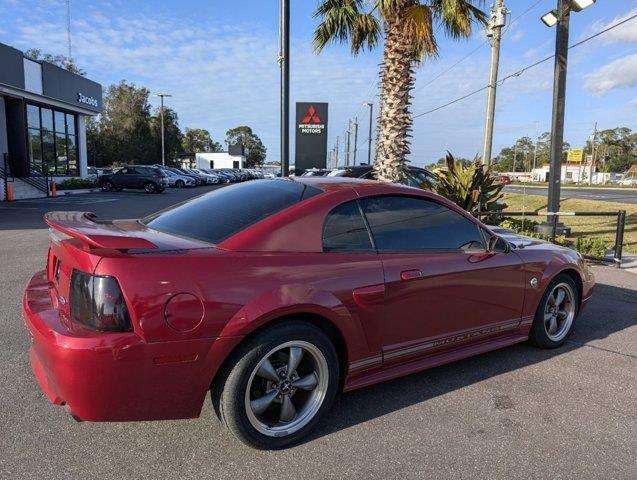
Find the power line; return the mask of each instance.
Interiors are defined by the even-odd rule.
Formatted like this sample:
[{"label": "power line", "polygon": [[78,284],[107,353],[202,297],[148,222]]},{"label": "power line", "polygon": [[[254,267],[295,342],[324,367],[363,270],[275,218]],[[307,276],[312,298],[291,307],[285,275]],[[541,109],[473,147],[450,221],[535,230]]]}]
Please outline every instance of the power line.
[{"label": "power line", "polygon": [[[465,56],[455,63],[433,78],[430,81],[414,90],[414,92],[419,91],[435,82],[435,81],[472,56],[479,50],[489,43],[489,41],[485,40],[474,49]],[[512,20],[507,26],[502,34],[504,36],[511,26],[518,20],[529,12],[538,5],[545,0],[537,0],[536,2],[519,15]]]},{"label": "power line", "polygon": [[[412,116],[413,119],[421,117],[450,106],[487,89],[489,85],[480,88],[460,97],[434,108],[419,114]],[[633,19],[637,18],[637,14],[635,14],[588,37],[570,46],[569,45],[569,50],[579,46],[607,32],[624,24]],[[498,80],[498,86],[502,84],[507,80],[511,78],[520,76],[527,71],[549,60],[553,59],[555,55],[551,55],[547,57],[523,68]]]}]

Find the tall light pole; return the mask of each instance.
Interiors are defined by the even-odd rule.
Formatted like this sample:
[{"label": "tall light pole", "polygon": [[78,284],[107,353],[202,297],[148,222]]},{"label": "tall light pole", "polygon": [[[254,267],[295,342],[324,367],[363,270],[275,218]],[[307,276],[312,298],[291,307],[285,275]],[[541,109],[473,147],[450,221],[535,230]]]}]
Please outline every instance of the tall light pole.
[{"label": "tall light pole", "polygon": [[373,103],[369,102],[368,102],[363,105],[367,105],[369,108],[369,120],[368,143],[368,153],[367,164],[370,165],[371,163],[372,138],[372,130],[373,108]]},{"label": "tall light pole", "polygon": [[570,15],[571,10],[577,12],[593,4],[597,0],[557,0],[557,8],[542,16],[541,20],[549,27],[556,26],[556,37],[551,132],[549,181],[548,192],[548,211],[552,213],[548,224],[540,225],[538,230],[544,234],[549,233],[553,242],[557,234],[568,234],[569,230],[562,226],[558,228],[558,216],[554,214],[559,212],[560,204],[561,170],[563,144],[566,86]]},{"label": "tall light pole", "polygon": [[281,156],[281,176],[285,177],[289,176],[289,167],[290,163],[289,154],[289,99],[290,69],[290,0],[280,0],[280,53],[279,51],[281,101],[280,126],[281,146],[280,144]]},{"label": "tall light pole", "polygon": [[499,62],[501,37],[502,29],[506,23],[506,9],[504,5],[504,0],[496,0],[492,8],[490,20],[487,29],[487,36],[491,38],[491,61],[489,82],[487,104],[484,141],[482,163],[490,166],[491,160],[494,120]]},{"label": "tall light pole", "polygon": [[357,157],[357,148],[358,128],[358,119],[357,115],[354,119],[354,138],[353,159],[353,165],[356,165]]},{"label": "tall light pole", "polygon": [[165,166],[165,147],[164,128],[165,130],[164,123],[164,97],[173,97],[169,94],[162,93],[158,94],[155,94],[156,97],[160,97],[160,111],[161,133],[161,148],[162,166]]}]

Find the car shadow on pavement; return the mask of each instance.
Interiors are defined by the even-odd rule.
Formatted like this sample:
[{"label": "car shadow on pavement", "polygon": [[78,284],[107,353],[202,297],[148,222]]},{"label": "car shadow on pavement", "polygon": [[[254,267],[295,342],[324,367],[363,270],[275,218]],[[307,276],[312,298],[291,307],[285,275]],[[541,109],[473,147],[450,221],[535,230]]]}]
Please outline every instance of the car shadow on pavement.
[{"label": "car shadow on pavement", "polygon": [[[637,325],[637,290],[620,288],[605,284],[598,284],[594,295],[586,309],[578,319],[573,333],[566,344],[560,348],[552,350],[543,350],[524,343],[501,349],[368,387],[338,396],[334,405],[327,417],[306,442],[434,398],[490,378],[544,361],[581,348],[591,348],[590,342],[606,338],[610,335]],[[632,353],[615,352],[623,355],[636,356]]]}]

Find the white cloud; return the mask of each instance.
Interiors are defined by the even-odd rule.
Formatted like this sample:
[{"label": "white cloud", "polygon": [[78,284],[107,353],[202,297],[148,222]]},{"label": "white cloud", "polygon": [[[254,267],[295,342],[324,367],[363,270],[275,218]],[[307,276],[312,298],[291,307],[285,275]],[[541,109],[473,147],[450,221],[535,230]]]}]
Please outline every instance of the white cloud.
[{"label": "white cloud", "polygon": [[[92,13],[73,22],[73,52],[77,64],[88,72],[89,77],[107,86],[123,79],[145,86],[154,92],[163,91],[173,94],[167,103],[179,113],[181,127],[201,127],[209,129],[216,140],[222,140],[227,129],[244,124],[251,126],[265,143],[271,160],[278,159],[279,90],[278,45],[276,29],[267,30],[255,25],[233,26],[200,26],[177,19],[142,14],[124,17],[109,11]],[[292,113],[295,101],[325,101],[330,103],[331,132],[344,129],[343,118],[353,114],[365,100],[364,96],[378,71],[377,60],[368,57],[352,58],[348,51],[327,48],[321,55],[314,54],[310,44],[292,41],[291,97]],[[15,46],[23,49],[37,47],[52,53],[65,53],[66,34],[55,21],[26,17],[19,22]]]},{"label": "white cloud", "polygon": [[601,95],[613,89],[631,87],[637,86],[637,54],[633,54],[613,61],[603,66],[591,73],[585,76],[586,81],[585,84],[586,89],[590,92]]},{"label": "white cloud", "polygon": [[630,105],[634,107],[637,107],[637,98],[629,102]]},{"label": "white cloud", "polygon": [[[603,34],[600,38],[607,44],[619,42],[637,42],[637,18]],[[619,16],[608,22],[600,20],[593,22],[584,36],[585,37],[598,32],[610,26],[618,23],[628,18],[637,14],[637,8],[635,8],[623,15]]]}]

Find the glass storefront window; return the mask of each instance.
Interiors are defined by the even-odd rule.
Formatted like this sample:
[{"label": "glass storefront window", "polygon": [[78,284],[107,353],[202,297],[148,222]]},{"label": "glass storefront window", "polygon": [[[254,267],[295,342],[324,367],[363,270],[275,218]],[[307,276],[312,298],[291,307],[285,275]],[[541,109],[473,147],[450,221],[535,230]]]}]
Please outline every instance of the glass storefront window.
[{"label": "glass storefront window", "polygon": [[68,151],[68,175],[78,175],[77,153],[77,149],[74,135],[68,135],[67,139]]},{"label": "glass storefront window", "polygon": [[42,146],[41,141],[40,130],[38,129],[28,128],[28,144],[29,154],[30,158],[36,165],[41,166],[42,162]]},{"label": "glass storefront window", "polygon": [[31,128],[40,129],[40,119],[39,108],[35,106],[31,105],[27,105],[27,119],[28,127]]},{"label": "glass storefront window", "polygon": [[47,108],[41,108],[41,113],[42,129],[47,129],[45,130],[53,131],[53,111]]},{"label": "glass storefront window", "polygon": [[75,116],[67,113],[66,116],[67,131],[69,135],[75,135]]},{"label": "glass storefront window", "polygon": [[56,111],[54,112],[55,128],[55,132],[60,133],[64,135],[66,131],[65,124],[65,114],[62,112]]},{"label": "glass storefront window", "polygon": [[78,164],[78,157],[76,137],[76,115],[35,105],[27,104],[28,142],[29,160],[39,169],[43,169],[51,175],[70,176],[78,175],[79,171]]}]

